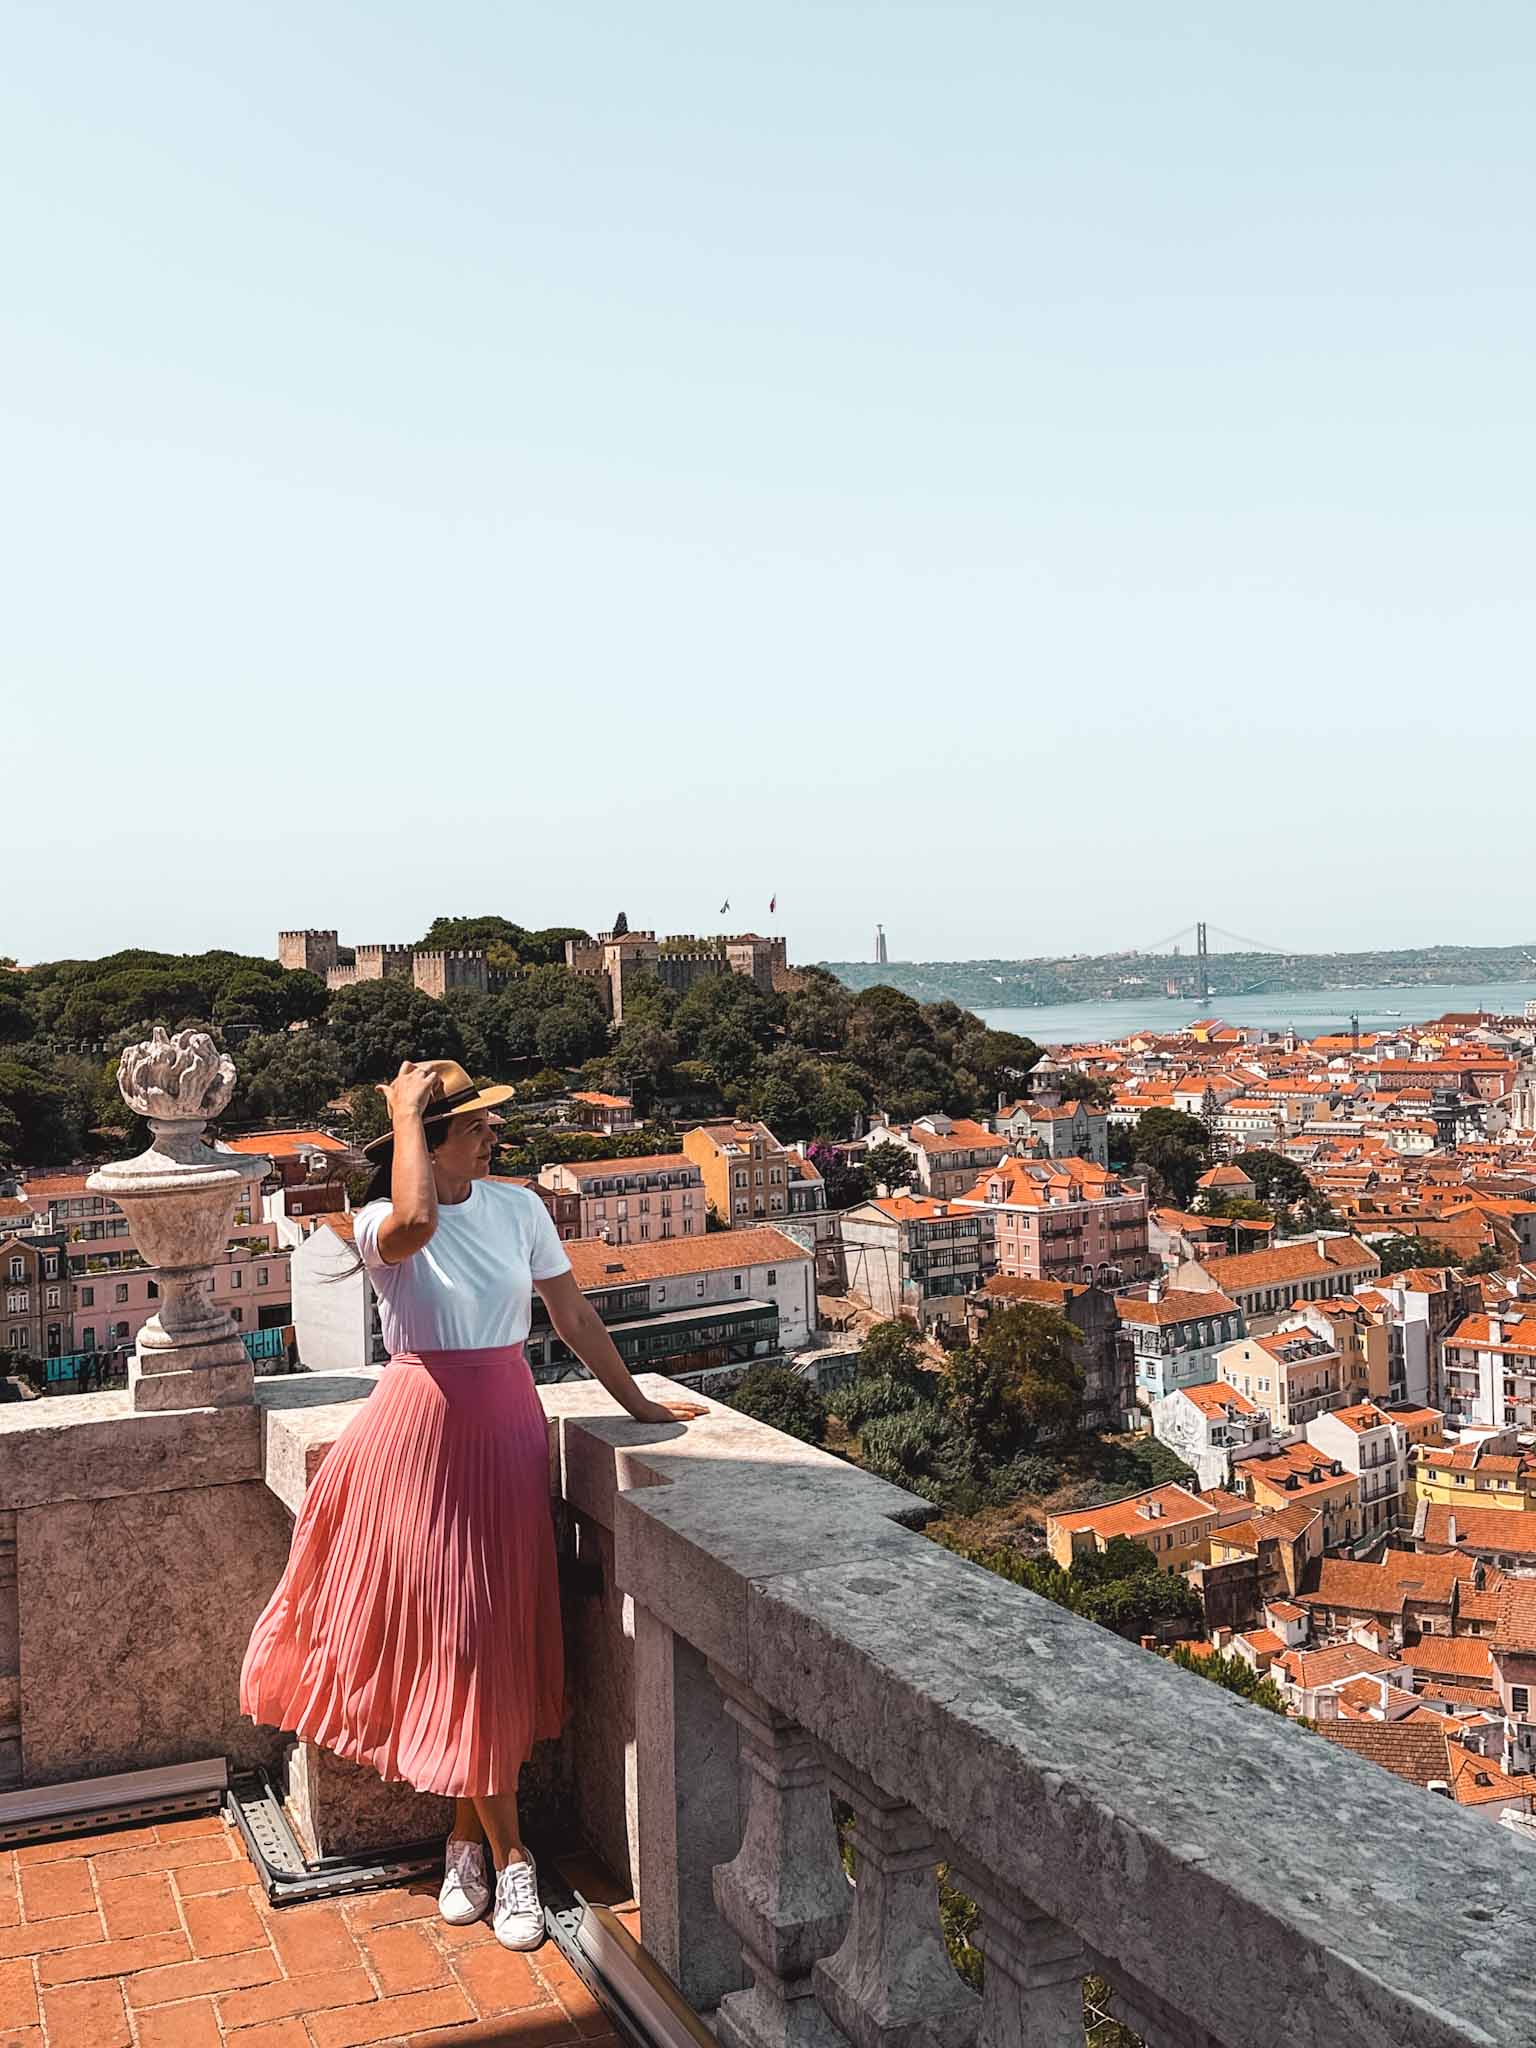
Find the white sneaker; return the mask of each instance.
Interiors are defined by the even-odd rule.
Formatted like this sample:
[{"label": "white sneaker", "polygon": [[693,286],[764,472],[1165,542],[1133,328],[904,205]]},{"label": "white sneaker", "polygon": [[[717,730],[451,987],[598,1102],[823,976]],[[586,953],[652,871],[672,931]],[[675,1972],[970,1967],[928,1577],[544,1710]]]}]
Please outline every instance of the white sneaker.
[{"label": "white sneaker", "polygon": [[440,1915],[450,1925],[468,1925],[482,1918],[490,1902],[491,1892],[483,1843],[450,1836],[446,1846],[445,1873],[438,1900]]},{"label": "white sneaker", "polygon": [[538,1947],[545,1938],[545,1920],[538,1892],[536,1868],[531,1860],[509,1864],[498,1873],[493,1916],[493,1930],[497,1940],[508,1949],[527,1950]]}]

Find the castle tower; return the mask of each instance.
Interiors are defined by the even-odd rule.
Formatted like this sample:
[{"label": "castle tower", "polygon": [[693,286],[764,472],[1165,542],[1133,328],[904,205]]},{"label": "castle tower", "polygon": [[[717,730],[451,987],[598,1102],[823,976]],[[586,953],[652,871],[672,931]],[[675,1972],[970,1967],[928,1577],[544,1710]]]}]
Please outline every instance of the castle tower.
[{"label": "castle tower", "polygon": [[282,931],[278,935],[277,959],[284,969],[310,972],[324,978],[330,969],[338,965],[339,951],[337,930],[307,929]]}]

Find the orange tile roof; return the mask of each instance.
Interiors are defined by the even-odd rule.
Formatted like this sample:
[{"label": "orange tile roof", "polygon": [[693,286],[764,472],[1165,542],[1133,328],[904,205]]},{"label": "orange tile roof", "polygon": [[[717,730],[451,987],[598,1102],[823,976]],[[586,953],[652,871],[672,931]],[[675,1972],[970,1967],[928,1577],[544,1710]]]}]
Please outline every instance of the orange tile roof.
[{"label": "orange tile roof", "polygon": [[[1512,1304],[1513,1313],[1494,1319],[1485,1314],[1471,1314],[1461,1320],[1445,1339],[1446,1344],[1487,1349],[1495,1352],[1536,1353],[1536,1315],[1525,1314]],[[1501,1335],[1495,1339],[1490,1328],[1492,1319],[1501,1323]]]},{"label": "orange tile roof", "polygon": [[591,1106],[606,1108],[632,1108],[632,1098],[595,1091],[574,1091],[571,1100]]},{"label": "orange tile roof", "polygon": [[1260,1406],[1234,1388],[1219,1381],[1213,1381],[1179,1389],[1180,1393],[1207,1417],[1217,1417],[1228,1411],[1237,1415],[1256,1416],[1264,1412]]},{"label": "orange tile roof", "polygon": [[272,1158],[288,1156],[303,1148],[336,1154],[345,1153],[351,1149],[346,1144],[323,1132],[310,1129],[284,1129],[226,1138],[222,1140],[223,1149],[247,1154]]},{"label": "orange tile roof", "polygon": [[1192,1290],[1168,1290],[1155,1302],[1127,1296],[1116,1299],[1121,1322],[1144,1326],[1162,1327],[1203,1318],[1236,1313],[1236,1305],[1218,1292],[1199,1292]]},{"label": "orange tile roof", "polygon": [[1528,1801],[1536,1791],[1536,1777],[1529,1774],[1507,1774],[1496,1760],[1480,1755],[1452,1739],[1447,1746],[1453,1795],[1459,1805],[1473,1806],[1525,1796]]},{"label": "orange tile roof", "polygon": [[925,1152],[940,1152],[946,1150],[967,1150],[989,1148],[1006,1148],[1008,1141],[971,1119],[951,1119],[952,1127],[948,1133],[938,1133],[921,1129],[915,1124],[908,1127],[906,1135]]},{"label": "orange tile roof", "polygon": [[1061,1309],[1088,1290],[1084,1284],[1056,1282],[1009,1275],[994,1275],[984,1283],[982,1291],[986,1296],[1035,1302]]},{"label": "orange tile roof", "polygon": [[1511,1577],[1503,1580],[1499,1590],[1499,1609],[1492,1644],[1495,1650],[1536,1656],[1536,1582]]},{"label": "orange tile roof", "polygon": [[903,1195],[873,1198],[868,1205],[898,1222],[949,1220],[960,1221],[972,1220],[970,1210],[957,1210],[953,1201],[921,1196]]},{"label": "orange tile roof", "polygon": [[[1142,1536],[1150,1531],[1188,1525],[1216,1515],[1216,1506],[1173,1482],[1141,1492],[1121,1501],[1086,1510],[1047,1517],[1049,1523],[1069,1533],[1091,1530],[1106,1541],[1115,1535]],[[1162,1512],[1153,1517],[1139,1510],[1155,1503]]]},{"label": "orange tile roof", "polygon": [[1435,1780],[1449,1780],[1449,1744],[1441,1717],[1434,1724],[1416,1717],[1394,1723],[1354,1720],[1318,1723],[1316,1732],[1329,1741],[1425,1790]]},{"label": "orange tile roof", "polygon": [[[1536,1530],[1527,1530],[1525,1524],[1536,1523],[1536,1516],[1503,1509],[1481,1509],[1425,1503],[1423,1541],[1438,1545],[1456,1545],[1473,1552],[1486,1551],[1536,1562]],[[1454,1537],[1450,1532],[1454,1522]]]},{"label": "orange tile roof", "polygon": [[1205,1271],[1225,1294],[1261,1287],[1286,1285],[1344,1271],[1365,1270],[1373,1276],[1379,1272],[1379,1259],[1359,1240],[1349,1236],[1274,1247],[1269,1250],[1206,1262]]},{"label": "orange tile roof", "polygon": [[553,1166],[580,1179],[616,1177],[628,1173],[668,1172],[686,1171],[697,1177],[701,1171],[697,1163],[686,1154],[680,1152],[576,1162],[550,1162]]},{"label": "orange tile roof", "polygon": [[1402,1669],[1397,1660],[1354,1643],[1349,1642],[1315,1650],[1291,1649],[1278,1660],[1281,1669],[1290,1682],[1305,1690],[1332,1684],[1343,1679]]},{"label": "orange tile roof", "polygon": [[1432,1634],[1423,1636],[1417,1644],[1403,1648],[1401,1655],[1402,1662],[1415,1671],[1429,1677],[1463,1682],[1492,1684],[1492,1667],[1488,1639],[1468,1636],[1448,1637]]},{"label": "orange tile roof", "polygon": [[579,1286],[585,1291],[757,1265],[788,1265],[811,1260],[811,1253],[778,1230],[763,1226],[638,1244],[614,1245],[592,1238],[568,1240],[563,1248],[570,1258]]}]

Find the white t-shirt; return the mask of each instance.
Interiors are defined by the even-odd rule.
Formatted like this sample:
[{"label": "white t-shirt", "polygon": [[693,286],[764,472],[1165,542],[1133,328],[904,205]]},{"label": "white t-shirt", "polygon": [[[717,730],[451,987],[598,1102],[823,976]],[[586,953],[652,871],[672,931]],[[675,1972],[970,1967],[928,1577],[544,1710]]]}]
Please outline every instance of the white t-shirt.
[{"label": "white t-shirt", "polygon": [[571,1268],[545,1204],[529,1188],[481,1179],[472,1182],[470,1196],[463,1203],[439,1206],[437,1228],[428,1243],[412,1256],[393,1266],[379,1257],[378,1232],[393,1203],[380,1199],[356,1213],[355,1242],[378,1296],[382,1332],[390,1353],[506,1347],[525,1341],[530,1328],[532,1281],[555,1278]]}]

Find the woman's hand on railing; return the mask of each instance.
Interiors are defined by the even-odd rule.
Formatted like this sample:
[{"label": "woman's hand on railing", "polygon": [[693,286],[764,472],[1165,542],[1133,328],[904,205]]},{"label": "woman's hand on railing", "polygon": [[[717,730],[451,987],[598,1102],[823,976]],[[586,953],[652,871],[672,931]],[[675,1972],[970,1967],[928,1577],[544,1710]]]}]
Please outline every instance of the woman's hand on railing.
[{"label": "woman's hand on railing", "polygon": [[688,1422],[706,1415],[709,1411],[703,1404],[685,1401],[662,1403],[646,1400],[641,1409],[630,1411],[635,1420],[647,1423],[659,1423]]}]

